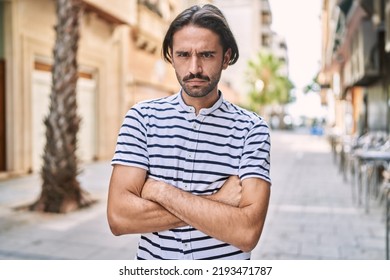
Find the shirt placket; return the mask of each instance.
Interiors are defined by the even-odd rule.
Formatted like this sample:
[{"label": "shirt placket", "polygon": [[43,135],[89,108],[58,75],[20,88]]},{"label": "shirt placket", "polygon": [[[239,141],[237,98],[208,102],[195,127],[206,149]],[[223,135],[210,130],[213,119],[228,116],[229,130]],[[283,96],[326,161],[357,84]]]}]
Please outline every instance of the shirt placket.
[{"label": "shirt placket", "polygon": [[[196,117],[193,113],[193,117],[189,123],[191,127],[191,131],[188,136],[188,137],[194,141],[189,141],[187,147],[187,151],[185,165],[184,169],[185,169],[183,181],[185,185],[184,184],[184,189],[189,192],[193,191],[194,185],[192,182],[193,178],[193,171],[195,167],[195,162],[196,154],[198,143],[201,120],[203,119],[203,116],[197,115]],[[183,232],[183,239],[182,237],[184,255],[184,259],[193,259],[192,249],[191,234],[191,230]],[[190,226],[187,228],[191,228]]]}]

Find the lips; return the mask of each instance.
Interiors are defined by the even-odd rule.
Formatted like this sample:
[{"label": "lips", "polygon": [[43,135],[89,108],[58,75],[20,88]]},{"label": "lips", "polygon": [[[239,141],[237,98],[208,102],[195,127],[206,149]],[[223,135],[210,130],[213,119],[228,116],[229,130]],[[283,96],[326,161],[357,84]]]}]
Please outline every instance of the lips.
[{"label": "lips", "polygon": [[191,79],[186,81],[184,81],[188,84],[201,84],[209,81],[205,80],[197,79]]}]

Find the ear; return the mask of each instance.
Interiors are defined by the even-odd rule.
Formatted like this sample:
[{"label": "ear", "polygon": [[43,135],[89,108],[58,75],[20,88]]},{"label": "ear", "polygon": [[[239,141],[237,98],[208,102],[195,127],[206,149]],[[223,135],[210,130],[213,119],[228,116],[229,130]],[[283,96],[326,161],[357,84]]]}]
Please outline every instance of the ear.
[{"label": "ear", "polygon": [[223,60],[223,69],[226,69],[228,67],[232,52],[231,48],[230,48],[225,52]]}]

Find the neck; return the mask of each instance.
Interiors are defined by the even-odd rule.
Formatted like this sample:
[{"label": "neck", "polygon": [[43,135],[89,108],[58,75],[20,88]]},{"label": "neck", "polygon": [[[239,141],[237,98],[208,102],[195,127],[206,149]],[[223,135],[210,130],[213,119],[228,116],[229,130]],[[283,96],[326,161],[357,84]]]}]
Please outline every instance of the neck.
[{"label": "neck", "polygon": [[215,90],[211,92],[207,95],[203,97],[192,97],[187,94],[183,89],[181,93],[184,101],[188,106],[191,106],[195,108],[195,114],[198,115],[199,111],[204,108],[209,108],[213,106],[217,101],[219,99],[219,95],[218,90]]}]

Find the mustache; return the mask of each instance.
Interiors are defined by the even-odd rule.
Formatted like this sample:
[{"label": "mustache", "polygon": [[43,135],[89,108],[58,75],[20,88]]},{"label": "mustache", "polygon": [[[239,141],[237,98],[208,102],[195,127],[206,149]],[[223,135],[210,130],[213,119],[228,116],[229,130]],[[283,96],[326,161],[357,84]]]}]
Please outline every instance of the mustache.
[{"label": "mustache", "polygon": [[185,82],[193,79],[199,79],[207,81],[210,81],[210,78],[208,76],[204,76],[198,73],[196,74],[192,74],[192,73],[188,75],[183,78],[184,83]]}]

